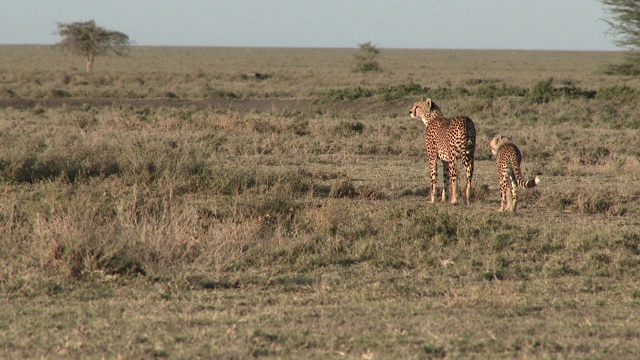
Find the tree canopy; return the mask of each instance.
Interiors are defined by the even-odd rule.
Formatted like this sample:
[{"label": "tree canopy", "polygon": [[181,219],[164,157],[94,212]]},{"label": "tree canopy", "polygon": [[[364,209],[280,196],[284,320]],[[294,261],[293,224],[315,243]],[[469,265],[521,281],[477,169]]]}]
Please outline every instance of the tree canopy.
[{"label": "tree canopy", "polygon": [[640,1],[636,0],[599,0],[605,6],[605,11],[609,17],[603,20],[611,27],[607,32],[618,38],[612,42],[617,46],[629,50],[623,63],[609,66],[608,72],[613,74],[636,75],[640,75]]},{"label": "tree canopy", "polygon": [[610,17],[609,19],[603,19],[606,23],[610,25],[610,30],[613,35],[621,37],[613,42],[618,46],[632,50],[636,50],[640,49],[640,1],[634,0],[601,0],[601,1]]},{"label": "tree canopy", "polygon": [[97,26],[94,20],[84,21],[86,22],[57,23],[58,30],[55,33],[63,38],[57,45],[65,50],[77,55],[85,56],[87,63],[87,72],[93,69],[94,58],[99,55],[105,55],[113,53],[119,56],[125,56],[130,43],[129,36],[121,32],[110,30]]}]

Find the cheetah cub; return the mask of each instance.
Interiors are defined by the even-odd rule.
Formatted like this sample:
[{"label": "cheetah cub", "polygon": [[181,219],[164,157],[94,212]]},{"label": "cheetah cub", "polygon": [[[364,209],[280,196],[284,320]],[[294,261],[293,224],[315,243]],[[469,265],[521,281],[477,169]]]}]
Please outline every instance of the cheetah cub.
[{"label": "cheetah cub", "polygon": [[498,170],[501,193],[501,205],[499,211],[511,210],[515,213],[517,209],[517,188],[534,188],[540,181],[538,175],[532,179],[526,180],[522,174],[520,167],[522,156],[520,151],[516,145],[512,143],[509,138],[501,135],[496,135],[490,142],[491,153],[495,156]]}]

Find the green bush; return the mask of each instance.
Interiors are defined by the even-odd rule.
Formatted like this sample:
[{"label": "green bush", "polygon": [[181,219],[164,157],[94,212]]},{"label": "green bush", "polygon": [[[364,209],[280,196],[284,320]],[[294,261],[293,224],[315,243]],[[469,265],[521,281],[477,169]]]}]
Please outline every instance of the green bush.
[{"label": "green bush", "polygon": [[603,87],[599,88],[595,96],[595,100],[602,100],[611,101],[615,103],[624,103],[633,101],[637,101],[639,93],[638,90],[632,88],[626,85],[616,85],[612,86]]},{"label": "green bush", "polygon": [[556,93],[553,84],[553,80],[551,78],[547,80],[541,81],[532,86],[527,95],[529,102],[533,104],[539,104],[548,103],[556,97]]}]

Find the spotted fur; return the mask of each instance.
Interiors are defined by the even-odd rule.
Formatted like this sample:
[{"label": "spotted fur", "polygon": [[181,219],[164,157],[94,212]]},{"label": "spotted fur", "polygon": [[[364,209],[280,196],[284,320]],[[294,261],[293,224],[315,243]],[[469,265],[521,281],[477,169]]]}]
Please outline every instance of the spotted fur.
[{"label": "spotted fur", "polygon": [[509,210],[516,212],[517,208],[517,188],[534,188],[540,181],[538,176],[528,180],[523,177],[520,167],[522,159],[521,153],[517,146],[507,137],[500,135],[496,135],[490,142],[491,153],[495,156],[499,177],[499,181],[501,192],[501,202],[500,211]]},{"label": "spotted fur", "polygon": [[466,189],[465,193],[466,203],[470,204],[471,185],[474,168],[474,156],[476,144],[476,132],[474,122],[467,116],[458,116],[449,120],[444,117],[439,107],[430,98],[415,103],[410,113],[411,118],[421,118],[426,127],[425,144],[428,157],[431,182],[431,202],[435,202],[437,170],[437,160],[441,161],[443,166],[444,184],[442,195],[442,202],[446,201],[448,188],[450,184],[451,203],[457,203],[457,179],[456,162],[459,157],[466,169]]}]

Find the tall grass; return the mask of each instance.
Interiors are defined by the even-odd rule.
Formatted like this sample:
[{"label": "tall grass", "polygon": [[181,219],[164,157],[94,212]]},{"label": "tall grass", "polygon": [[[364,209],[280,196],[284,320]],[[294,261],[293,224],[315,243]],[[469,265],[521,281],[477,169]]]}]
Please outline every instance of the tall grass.
[{"label": "tall grass", "polygon": [[[2,207],[3,247],[5,251],[4,280],[8,288],[19,288],[20,277],[10,276],[18,269],[37,278],[41,276],[71,280],[97,273],[163,276],[177,270],[194,267],[222,272],[274,265],[300,269],[347,262],[368,262],[383,267],[413,267],[459,257],[477,246],[485,246],[506,236],[537,242],[543,226],[563,227],[561,222],[521,228],[513,225],[497,226],[487,226],[487,216],[475,211],[459,213],[415,205],[415,194],[425,194],[426,182],[421,124],[382,115],[355,121],[332,115],[301,114],[290,117],[274,113],[252,113],[195,108],[112,108],[56,108],[39,111],[3,109],[2,164],[0,174],[6,190]],[[639,193],[623,191],[624,183],[601,190],[597,178],[580,180],[585,186],[576,187],[564,177],[575,175],[584,176],[594,171],[627,181],[620,167],[638,155],[624,144],[636,141],[636,133],[607,130],[588,131],[581,126],[556,125],[554,119],[547,119],[545,125],[537,123],[534,129],[510,132],[525,151],[526,173],[557,176],[558,186],[524,194],[523,203],[551,211],[612,216],[633,216],[638,210],[634,203]],[[493,203],[497,186],[492,163],[482,144],[488,143],[490,131],[479,134],[479,173],[474,192],[477,201]],[[413,164],[417,172],[408,181],[371,163],[369,158]],[[589,232],[576,231],[573,241]],[[542,106],[553,106],[560,98]],[[599,137],[599,142],[583,141]]]}]

